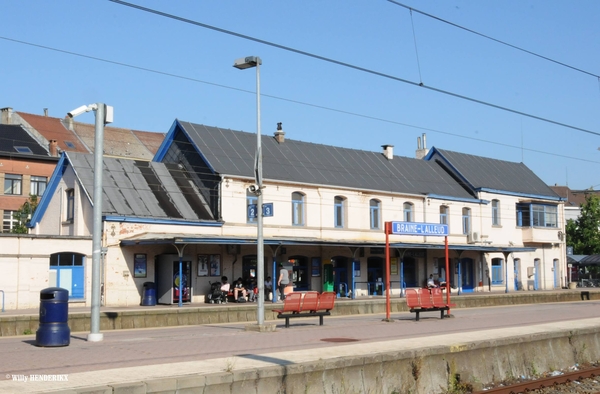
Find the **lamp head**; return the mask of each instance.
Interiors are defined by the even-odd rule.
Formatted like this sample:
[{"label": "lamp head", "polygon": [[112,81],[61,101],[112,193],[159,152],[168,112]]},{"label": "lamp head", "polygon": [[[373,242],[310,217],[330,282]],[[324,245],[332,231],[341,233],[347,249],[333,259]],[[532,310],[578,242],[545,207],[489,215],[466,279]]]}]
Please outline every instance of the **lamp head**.
[{"label": "lamp head", "polygon": [[240,58],[235,60],[233,66],[236,68],[241,69],[245,69],[255,67],[262,64],[260,57],[256,56],[248,56],[250,57]]}]

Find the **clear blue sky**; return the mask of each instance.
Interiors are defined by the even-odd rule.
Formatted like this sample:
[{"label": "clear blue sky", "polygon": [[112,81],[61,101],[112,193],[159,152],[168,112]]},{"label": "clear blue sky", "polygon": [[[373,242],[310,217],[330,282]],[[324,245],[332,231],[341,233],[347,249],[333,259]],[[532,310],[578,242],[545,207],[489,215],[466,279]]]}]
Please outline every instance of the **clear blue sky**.
[{"label": "clear blue sky", "polygon": [[[130,2],[191,20],[343,62],[418,84],[468,97],[571,126],[565,127],[450,96],[430,89],[360,71],[103,0],[0,1],[0,106],[40,115],[48,107],[50,116],[61,117],[78,106],[102,101],[115,107],[115,126],[166,133],[175,119],[251,132],[256,132],[255,70],[240,71],[231,66],[236,58],[253,55],[261,56],[262,134],[272,134],[281,121],[287,138],[378,152],[382,144],[393,144],[397,155],[413,157],[418,136],[427,133],[427,146],[524,163],[548,184],[567,184],[573,189],[600,188],[600,82],[596,76],[600,73],[600,1],[508,0],[471,1],[465,0],[397,1],[461,26],[593,74],[589,75],[514,49],[431,18],[405,9],[387,0],[351,1],[312,1],[182,0],[174,1],[134,0]],[[110,63],[47,49],[41,46],[106,60]],[[94,123],[93,115],[87,113],[77,120]],[[116,63],[153,70],[157,73],[125,66]]]}]

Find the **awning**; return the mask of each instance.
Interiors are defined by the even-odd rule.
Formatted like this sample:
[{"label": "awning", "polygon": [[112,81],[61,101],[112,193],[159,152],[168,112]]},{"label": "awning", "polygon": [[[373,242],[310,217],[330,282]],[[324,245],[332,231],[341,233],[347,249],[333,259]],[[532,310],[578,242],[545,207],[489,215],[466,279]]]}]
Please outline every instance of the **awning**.
[{"label": "awning", "polygon": [[580,264],[581,260],[589,256],[587,255],[567,255],[567,263],[570,264]]},{"label": "awning", "polygon": [[592,255],[589,255],[580,260],[579,265],[584,266],[591,266],[600,265],[600,254],[596,254]]},{"label": "awning", "polygon": [[[146,245],[175,244],[175,245],[192,244],[242,245],[252,245],[257,243],[256,238],[211,236],[209,235],[195,236],[190,234],[177,234],[145,233],[126,239],[121,240],[121,246]],[[301,245],[310,246],[355,247],[385,247],[385,242],[361,242],[339,241],[330,241],[318,239],[300,238],[290,238],[282,237],[280,238],[264,238],[264,245],[281,246]],[[494,252],[531,252],[537,249],[533,247],[495,246],[486,246],[471,244],[449,244],[449,250],[478,251],[489,253]],[[390,247],[397,249],[435,249],[442,250],[445,248],[444,244],[394,242],[396,243],[390,243]]]}]

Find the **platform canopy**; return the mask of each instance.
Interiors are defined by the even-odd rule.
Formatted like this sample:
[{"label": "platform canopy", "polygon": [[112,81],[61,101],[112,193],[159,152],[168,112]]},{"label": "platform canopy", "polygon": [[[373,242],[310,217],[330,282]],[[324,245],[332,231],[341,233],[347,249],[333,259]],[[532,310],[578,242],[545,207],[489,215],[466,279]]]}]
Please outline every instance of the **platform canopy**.
[{"label": "platform canopy", "polygon": [[592,255],[589,255],[580,260],[579,265],[584,266],[596,266],[600,265],[600,254],[596,254]]},{"label": "platform canopy", "polygon": [[587,255],[567,255],[567,263],[570,264],[580,265],[581,261],[585,258],[589,256]]},{"label": "platform canopy", "polygon": [[[145,245],[173,244],[177,245],[188,244],[204,244],[247,245],[256,244],[256,238],[211,236],[207,235],[198,236],[187,234],[143,233],[120,241],[122,246]],[[264,238],[264,245],[279,246],[303,245],[310,246],[334,246],[359,247],[385,247],[385,242],[371,242],[331,241],[317,239],[297,238],[280,237],[276,238]],[[490,253],[493,252],[531,252],[537,248],[531,247],[499,246],[482,245],[449,244],[449,250],[468,250],[486,252]],[[390,247],[397,249],[444,249],[444,244],[395,242],[390,244]]]}]

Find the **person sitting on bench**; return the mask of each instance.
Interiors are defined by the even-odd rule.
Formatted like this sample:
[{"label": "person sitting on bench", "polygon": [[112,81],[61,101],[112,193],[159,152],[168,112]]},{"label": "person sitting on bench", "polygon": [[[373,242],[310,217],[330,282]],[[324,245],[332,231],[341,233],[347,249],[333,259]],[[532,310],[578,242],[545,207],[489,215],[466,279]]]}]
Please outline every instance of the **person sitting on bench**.
[{"label": "person sitting on bench", "polygon": [[221,291],[222,291],[226,294],[229,292],[230,288],[230,283],[228,283],[228,279],[227,276],[223,276],[221,279],[222,283],[221,287]]},{"label": "person sitting on bench", "polygon": [[244,300],[247,296],[247,292],[243,284],[242,278],[241,277],[236,281],[234,289],[234,298],[236,302],[239,302],[238,294],[241,292],[241,293],[244,298]]},{"label": "person sitting on bench", "polygon": [[427,281],[427,287],[428,289],[435,288],[438,286],[436,285],[433,277],[433,273],[432,275],[431,273]]}]

